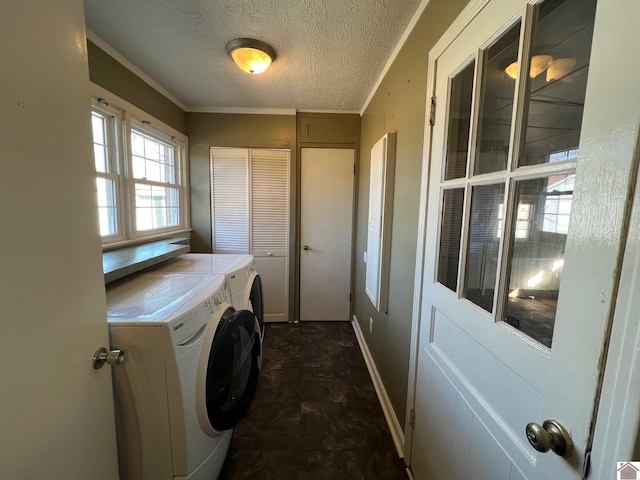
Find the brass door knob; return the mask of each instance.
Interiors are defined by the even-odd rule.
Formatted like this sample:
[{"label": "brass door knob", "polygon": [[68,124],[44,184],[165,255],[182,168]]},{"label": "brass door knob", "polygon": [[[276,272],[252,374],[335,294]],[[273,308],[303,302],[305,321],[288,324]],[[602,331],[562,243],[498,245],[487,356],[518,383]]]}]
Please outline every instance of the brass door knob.
[{"label": "brass door knob", "polygon": [[526,427],[526,435],[529,442],[536,450],[544,453],[550,450],[563,457],[569,457],[573,452],[573,444],[570,436],[566,429],[561,424],[555,420],[545,420],[542,426],[535,423],[529,423]]}]

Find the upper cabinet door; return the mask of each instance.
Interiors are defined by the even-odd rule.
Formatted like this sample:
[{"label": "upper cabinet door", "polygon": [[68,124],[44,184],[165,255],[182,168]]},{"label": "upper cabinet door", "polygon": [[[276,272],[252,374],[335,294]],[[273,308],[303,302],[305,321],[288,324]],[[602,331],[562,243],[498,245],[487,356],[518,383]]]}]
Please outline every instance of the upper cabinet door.
[{"label": "upper cabinet door", "polygon": [[299,139],[301,143],[321,143],[344,144],[355,144],[358,139],[358,134],[359,120],[357,115],[351,116],[335,116],[303,116],[299,118]]}]

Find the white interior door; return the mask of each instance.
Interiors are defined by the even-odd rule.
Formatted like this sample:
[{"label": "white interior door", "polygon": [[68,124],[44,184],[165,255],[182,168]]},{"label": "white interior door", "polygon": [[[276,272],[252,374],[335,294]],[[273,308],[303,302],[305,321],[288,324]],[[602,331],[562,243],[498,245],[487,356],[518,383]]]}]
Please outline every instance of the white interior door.
[{"label": "white interior door", "polygon": [[[623,2],[600,2],[595,15],[595,1],[549,0],[531,6],[520,0],[491,0],[450,45],[430,57],[430,71],[436,71],[434,93],[438,104],[432,135],[428,195],[420,316],[412,441],[408,457],[416,479],[581,479],[592,440],[592,424],[600,383],[600,369],[618,285],[619,260],[625,236],[625,211],[638,133],[638,117],[627,104],[638,105],[638,95],[630,78],[638,78],[639,62],[630,45],[637,44],[638,32],[631,33],[634,20],[625,20],[620,34],[616,32]],[[573,453],[566,457],[533,449],[524,430],[529,421],[542,425],[547,418],[563,424],[573,442]],[[613,50],[634,59],[613,80]],[[507,70],[519,68],[529,74],[512,79]],[[588,49],[593,32],[593,50]]]},{"label": "white interior door", "polygon": [[301,232],[300,271],[300,320],[306,321],[325,320],[348,320],[350,311],[351,251],[353,206],[354,149],[303,148],[301,155]]},{"label": "white interior door", "polygon": [[91,146],[90,97],[82,0],[59,3],[54,9],[43,9],[40,1],[28,0],[5,5],[0,20],[0,62],[4,67],[0,80],[0,132],[0,191],[1,245],[0,304],[2,308],[2,333],[0,337],[0,425],[0,479],[79,479],[116,480],[118,476],[113,398],[110,366],[95,371],[90,360],[97,347],[109,345],[96,197],[96,184]]}]

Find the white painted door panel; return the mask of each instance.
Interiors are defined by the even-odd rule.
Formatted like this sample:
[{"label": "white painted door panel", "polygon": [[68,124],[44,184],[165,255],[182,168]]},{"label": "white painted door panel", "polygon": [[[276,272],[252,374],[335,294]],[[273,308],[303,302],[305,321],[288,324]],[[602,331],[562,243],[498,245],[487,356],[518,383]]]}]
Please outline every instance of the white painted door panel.
[{"label": "white painted door panel", "polygon": [[[600,386],[600,364],[618,285],[619,258],[625,241],[625,211],[635,160],[633,151],[638,139],[638,106],[640,95],[630,79],[637,78],[640,62],[630,47],[638,42],[638,12],[629,13],[623,22],[618,11],[624,7],[624,1],[598,2],[576,176],[571,222],[568,233],[552,348],[543,347],[467,300],[436,282],[439,222],[442,211],[441,201],[442,155],[446,148],[448,81],[492,35],[500,31],[522,12],[526,2],[518,0],[491,0],[471,23],[429,66],[437,69],[434,94],[438,101],[431,151],[420,317],[415,394],[415,426],[412,433],[411,466],[417,480],[484,478],[495,480],[546,479],[581,479],[586,450],[589,446],[594,405]],[[570,458],[535,451],[528,443],[524,431],[527,422],[541,423],[550,417],[558,420],[569,430],[576,450]],[[612,79],[613,50],[632,60]],[[620,29],[611,26],[622,20]]]},{"label": "white painted door panel", "polygon": [[[354,149],[343,149],[303,148],[301,156],[301,238],[300,265],[300,320],[336,320],[345,321],[349,319],[351,274],[351,252],[353,201]],[[310,249],[304,250],[306,244]]]},{"label": "white painted door panel", "polygon": [[57,480],[76,479],[117,480],[118,476],[113,398],[110,366],[95,371],[90,360],[96,348],[109,345],[90,124],[90,96],[82,0],[62,2],[50,9],[33,0],[5,3],[0,20],[0,61],[3,71],[0,77],[0,159],[0,185],[1,251],[0,296],[2,333],[0,337],[0,478],[16,480],[40,479]]},{"label": "white painted door panel", "polygon": [[260,275],[262,284],[264,309],[264,322],[282,322],[288,320],[288,292],[289,284],[288,279],[287,256],[254,256],[256,268]]}]

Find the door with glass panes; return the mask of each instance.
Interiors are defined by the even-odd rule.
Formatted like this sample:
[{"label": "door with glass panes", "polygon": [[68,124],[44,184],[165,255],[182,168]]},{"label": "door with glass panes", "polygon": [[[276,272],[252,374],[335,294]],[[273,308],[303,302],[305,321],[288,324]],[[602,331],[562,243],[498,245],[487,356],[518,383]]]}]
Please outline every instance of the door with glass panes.
[{"label": "door with glass panes", "polygon": [[[605,27],[617,17],[614,4],[596,5],[596,0],[549,0],[527,3],[521,0],[491,0],[438,57],[430,59],[430,68],[436,69],[434,92],[437,106],[432,130],[414,409],[415,415],[409,458],[416,480],[482,478],[495,480],[528,478],[581,479],[592,436],[592,423],[599,386],[599,367],[616,292],[618,259],[623,243],[624,210],[634,158],[611,154],[603,147],[616,132],[618,120],[606,102],[624,102],[625,91],[606,92],[611,76],[591,47],[634,52],[622,39]],[[547,439],[554,438],[554,450],[543,453]]]}]

